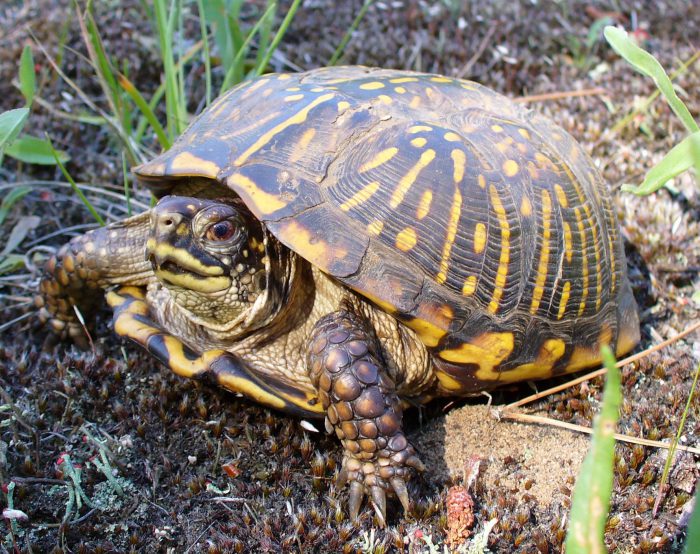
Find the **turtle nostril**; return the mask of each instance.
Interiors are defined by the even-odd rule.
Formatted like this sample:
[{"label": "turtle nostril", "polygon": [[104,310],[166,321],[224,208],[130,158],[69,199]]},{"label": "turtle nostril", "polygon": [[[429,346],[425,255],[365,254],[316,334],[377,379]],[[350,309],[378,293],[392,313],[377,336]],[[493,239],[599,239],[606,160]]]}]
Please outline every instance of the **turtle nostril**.
[{"label": "turtle nostril", "polygon": [[162,224],[167,227],[172,226],[174,222],[172,218],[166,218],[162,220]]}]

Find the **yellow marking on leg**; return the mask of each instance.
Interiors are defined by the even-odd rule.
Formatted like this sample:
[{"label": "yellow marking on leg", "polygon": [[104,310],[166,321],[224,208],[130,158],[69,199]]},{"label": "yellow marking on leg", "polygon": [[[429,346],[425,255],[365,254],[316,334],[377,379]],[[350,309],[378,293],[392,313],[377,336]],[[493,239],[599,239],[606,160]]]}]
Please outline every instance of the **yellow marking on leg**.
[{"label": "yellow marking on leg", "polygon": [[461,140],[461,136],[456,133],[449,131],[451,132],[446,132],[444,135],[444,139],[449,142],[457,142]]},{"label": "yellow marking on leg", "polygon": [[398,84],[412,82],[416,82],[420,79],[413,77],[401,77],[403,78],[398,78],[390,79],[389,82],[394,84]]},{"label": "yellow marking on leg", "polygon": [[459,220],[461,214],[462,196],[458,187],[456,187],[453,197],[447,229],[447,235],[444,242],[440,266],[440,270],[436,278],[438,283],[444,283],[447,277],[447,273],[449,266],[449,259],[452,247],[457,233]]},{"label": "yellow marking on leg", "polygon": [[462,292],[463,296],[471,296],[475,292],[477,284],[477,279],[475,275],[470,275],[465,281],[463,285]]},{"label": "yellow marking on leg", "polygon": [[422,220],[428,215],[430,208],[433,196],[432,190],[426,190],[422,193],[416,213],[417,219]]},{"label": "yellow marking on leg", "polygon": [[542,223],[543,227],[542,236],[543,243],[541,248],[536,280],[530,309],[530,313],[534,315],[538,310],[544,291],[544,287],[548,272],[548,267],[551,245],[550,246],[551,234],[551,223],[552,207],[551,198],[549,194],[546,190],[542,190]]},{"label": "yellow marking on leg", "polygon": [[385,87],[385,83],[378,81],[372,81],[374,82],[369,82],[361,84],[359,88],[363,90],[377,90]]},{"label": "yellow marking on leg", "polygon": [[577,206],[574,210],[578,230],[580,239],[580,247],[583,254],[581,258],[582,269],[582,297],[579,305],[578,316],[582,315],[585,309],[586,301],[588,294],[589,275],[588,260],[586,255],[587,245],[586,231],[579,208]]},{"label": "yellow marking on leg", "polygon": [[502,168],[506,176],[511,177],[515,176],[519,171],[519,166],[517,162],[511,159],[504,161]]},{"label": "yellow marking on leg", "polygon": [[558,310],[557,319],[562,319],[566,311],[567,304],[570,296],[571,283],[568,281],[566,281],[563,286],[562,293]]},{"label": "yellow marking on leg", "polygon": [[384,226],[384,222],[380,220],[376,219],[367,225],[367,230],[370,234],[374,236],[378,236],[382,231]]},{"label": "yellow marking on leg", "polygon": [[418,148],[422,148],[427,143],[427,139],[423,137],[416,137],[410,141],[411,145]]},{"label": "yellow marking on leg", "polygon": [[243,164],[249,157],[271,141],[275,136],[291,126],[303,123],[307,118],[310,111],[317,106],[335,97],[335,93],[329,93],[316,98],[302,109],[295,114],[266,132],[252,145],[245,151],[234,161],[234,165],[239,166]]},{"label": "yellow marking on leg", "polygon": [[410,250],[414,247],[417,242],[417,235],[415,229],[410,227],[406,227],[401,231],[397,235],[395,243],[398,249],[405,252]]},{"label": "yellow marking on leg", "polygon": [[567,262],[571,263],[573,255],[573,238],[571,228],[568,222],[564,222],[563,225],[564,233],[565,251],[565,255]]},{"label": "yellow marking on leg", "polygon": [[474,253],[478,254],[482,253],[485,247],[486,243],[487,236],[485,224],[480,222],[476,224],[474,232]]},{"label": "yellow marking on leg", "polygon": [[434,130],[430,127],[425,125],[415,125],[408,128],[407,131],[410,134],[415,134],[421,132],[428,132]]},{"label": "yellow marking on leg", "polygon": [[235,173],[227,178],[227,184],[247,195],[253,205],[264,215],[268,215],[287,206],[287,202],[279,199],[282,198],[269,193],[259,188],[254,181],[239,173]]},{"label": "yellow marking on leg", "polygon": [[289,163],[294,163],[298,161],[306,154],[306,150],[316,134],[316,128],[310,127],[304,132],[298,141],[295,145],[291,154],[289,158]]},{"label": "yellow marking on leg", "polygon": [[372,195],[376,193],[380,186],[379,181],[373,181],[355,193],[352,197],[342,204],[340,205],[340,209],[347,212],[352,208],[361,204],[368,200]]},{"label": "yellow marking on leg", "polygon": [[399,149],[395,147],[390,147],[379,152],[370,160],[361,165],[358,170],[359,173],[364,173],[382,165],[386,163],[394,157],[398,153]]},{"label": "yellow marking on leg", "polygon": [[565,208],[568,207],[568,200],[566,196],[566,194],[562,187],[558,184],[555,184],[554,187],[557,198],[561,206]]},{"label": "yellow marking on leg", "polygon": [[418,161],[400,180],[398,185],[392,194],[390,201],[390,207],[394,209],[402,202],[406,194],[414,183],[421,171],[431,163],[435,157],[435,151],[432,149],[426,149],[421,155]]},{"label": "yellow marking on leg", "polygon": [[466,166],[466,156],[465,152],[459,149],[455,149],[451,151],[451,156],[453,163],[454,167],[453,174],[453,179],[455,183],[459,184],[463,179]]},{"label": "yellow marking on leg", "polygon": [[494,185],[490,185],[490,195],[493,208],[496,213],[499,222],[501,234],[501,251],[493,295],[488,307],[489,311],[494,314],[498,311],[499,306],[503,293],[507,277],[510,257],[510,246],[509,242],[510,236],[510,230],[505,209],[501,201],[496,188]]}]

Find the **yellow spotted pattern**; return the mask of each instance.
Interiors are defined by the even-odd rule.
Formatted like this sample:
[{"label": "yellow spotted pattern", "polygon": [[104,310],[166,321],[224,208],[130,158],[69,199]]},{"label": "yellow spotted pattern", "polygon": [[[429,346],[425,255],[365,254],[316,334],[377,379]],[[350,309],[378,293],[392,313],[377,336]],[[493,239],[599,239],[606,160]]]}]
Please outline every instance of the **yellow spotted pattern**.
[{"label": "yellow spotted pattern", "polygon": [[552,205],[550,195],[546,190],[542,190],[542,224],[543,228],[542,233],[542,244],[536,278],[530,310],[530,313],[534,315],[538,310],[544,291],[544,287],[548,273],[548,266],[551,246],[550,242],[551,238],[551,225]]},{"label": "yellow spotted pattern", "polygon": [[381,89],[385,87],[385,84],[379,81],[373,81],[375,82],[370,82],[361,84],[359,88],[363,90],[376,90]]},{"label": "yellow spotted pattern", "polygon": [[562,319],[565,313],[570,294],[571,284],[568,280],[563,284],[562,293],[557,316],[558,319]]},{"label": "yellow spotted pattern", "polygon": [[459,149],[455,149],[451,151],[451,156],[453,163],[453,179],[456,184],[460,183],[464,176],[466,165],[466,156],[465,152]]},{"label": "yellow spotted pattern", "polygon": [[379,181],[373,181],[362,188],[358,191],[348,200],[340,205],[340,209],[344,211],[348,211],[352,208],[368,200],[373,195],[376,193],[380,186]]},{"label": "yellow spotted pattern", "polygon": [[367,227],[368,232],[373,236],[378,236],[382,231],[384,226],[384,222],[380,220],[375,220],[370,223]]},{"label": "yellow spotted pattern", "polygon": [[450,253],[457,233],[459,220],[461,214],[462,200],[462,196],[458,186],[456,187],[453,197],[447,229],[447,235],[444,242],[439,272],[436,278],[438,283],[442,283],[446,282]]},{"label": "yellow spotted pattern", "polygon": [[434,150],[430,149],[426,149],[421,155],[418,161],[400,180],[398,185],[392,194],[390,201],[390,205],[393,209],[397,208],[404,198],[406,194],[418,177],[421,171],[431,163],[434,159],[436,154]]},{"label": "yellow spotted pattern", "polygon": [[480,222],[476,224],[474,232],[474,252],[478,254],[483,252],[486,244],[487,234],[485,224]]},{"label": "yellow spotted pattern", "polygon": [[564,222],[563,226],[564,232],[565,255],[567,262],[571,263],[573,256],[573,240],[571,228],[569,222]]},{"label": "yellow spotted pattern", "polygon": [[508,266],[510,259],[510,227],[507,218],[506,211],[502,203],[495,185],[490,185],[489,189],[492,206],[498,218],[501,234],[501,250],[494,291],[488,307],[489,312],[495,314],[498,310],[503,293],[508,273]]},{"label": "yellow spotted pattern", "polygon": [[463,295],[468,296],[472,295],[475,292],[477,284],[477,279],[475,275],[470,275],[465,281],[463,285],[462,292]]},{"label": "yellow spotted pattern", "polygon": [[417,219],[420,220],[424,219],[428,215],[430,208],[432,202],[433,194],[431,190],[425,190],[422,194],[417,210],[416,215]]},{"label": "yellow spotted pattern", "polygon": [[419,148],[423,147],[427,143],[427,139],[423,137],[418,137],[416,138],[415,138],[410,141],[412,146]]},{"label": "yellow spotted pattern", "polygon": [[415,229],[408,227],[398,233],[395,244],[398,249],[405,252],[411,249],[416,245],[417,241],[417,235]]},{"label": "yellow spotted pattern", "polygon": [[386,163],[394,157],[398,153],[399,149],[395,147],[391,147],[381,151],[375,155],[372,159],[365,163],[361,165],[358,169],[359,173],[364,173],[382,165]]},{"label": "yellow spotted pattern", "polygon": [[[585,310],[587,295],[588,297],[589,272],[587,256],[583,255],[581,258],[582,269],[581,267],[582,279],[582,295],[578,311],[578,315],[581,316]],[[581,251],[585,253],[587,246],[586,228],[583,221],[580,209],[577,206],[574,210],[575,217],[577,222],[577,226],[579,234]]]}]

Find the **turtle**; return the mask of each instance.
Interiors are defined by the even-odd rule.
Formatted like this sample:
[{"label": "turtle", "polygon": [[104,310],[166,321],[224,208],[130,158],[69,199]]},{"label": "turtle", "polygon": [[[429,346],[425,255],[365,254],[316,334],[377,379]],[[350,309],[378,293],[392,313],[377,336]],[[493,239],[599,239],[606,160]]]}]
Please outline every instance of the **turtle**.
[{"label": "turtle", "polygon": [[403,409],[441,397],[473,395],[507,383],[546,378],[599,364],[601,347],[608,344],[618,356],[631,350],[640,339],[638,313],[628,278],[621,234],[607,185],[581,146],[555,122],[477,83],[433,74],[346,65],[292,74],[270,74],[243,82],[218,98],[198,116],[170,149],[132,170],[159,200],[151,210],[75,237],[46,262],[36,303],[53,336],[85,345],[84,330],[74,310],[89,314],[104,295],[113,312],[115,333],[139,344],[178,375],[210,381],[271,408],[308,418],[325,418],[325,428],[343,442],[343,462],[337,476],[338,488],[349,484],[349,513],[357,519],[364,497],[370,497],[380,521],[385,522],[387,494],[395,495],[409,511],[408,478],[425,468],[402,428]]}]

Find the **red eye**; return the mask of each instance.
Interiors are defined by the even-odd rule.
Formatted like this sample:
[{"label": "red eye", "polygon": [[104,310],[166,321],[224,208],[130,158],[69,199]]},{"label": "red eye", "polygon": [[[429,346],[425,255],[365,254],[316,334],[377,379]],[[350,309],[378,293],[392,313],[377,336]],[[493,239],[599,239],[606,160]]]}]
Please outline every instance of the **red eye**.
[{"label": "red eye", "polygon": [[210,226],[206,233],[206,238],[213,241],[224,241],[230,239],[234,234],[235,228],[232,222],[227,220],[224,220]]}]

